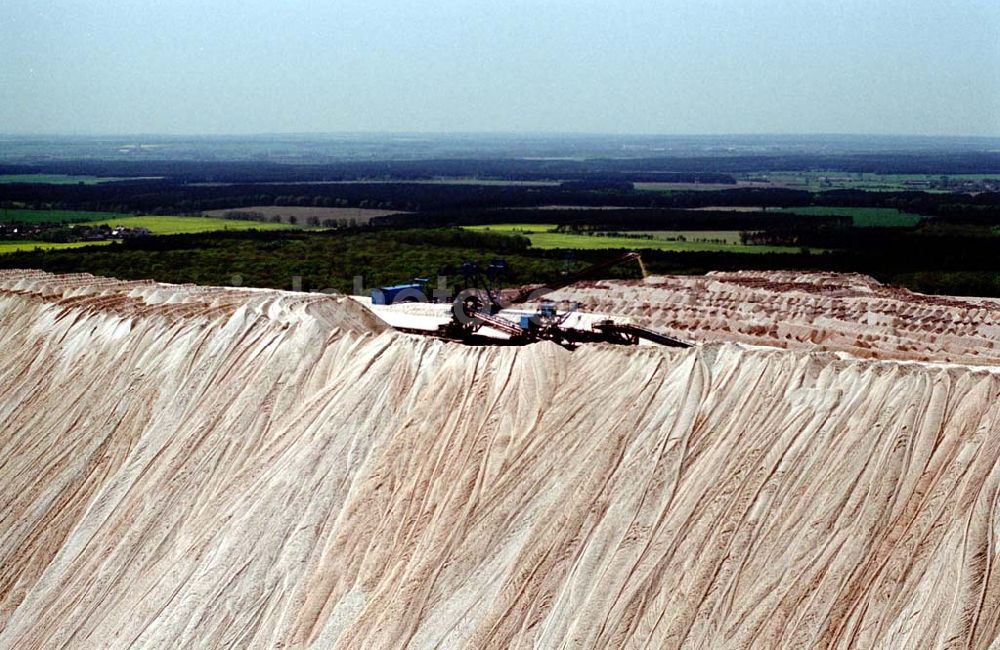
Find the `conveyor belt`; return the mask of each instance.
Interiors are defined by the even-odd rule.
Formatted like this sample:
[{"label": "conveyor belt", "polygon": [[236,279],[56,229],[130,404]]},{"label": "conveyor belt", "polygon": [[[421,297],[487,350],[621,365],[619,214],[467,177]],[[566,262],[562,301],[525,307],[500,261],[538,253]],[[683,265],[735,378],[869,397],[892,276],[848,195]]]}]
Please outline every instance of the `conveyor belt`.
[{"label": "conveyor belt", "polygon": [[691,344],[682,341],[643,327],[629,324],[616,324],[616,328],[625,332],[661,345],[673,347],[691,347]]}]

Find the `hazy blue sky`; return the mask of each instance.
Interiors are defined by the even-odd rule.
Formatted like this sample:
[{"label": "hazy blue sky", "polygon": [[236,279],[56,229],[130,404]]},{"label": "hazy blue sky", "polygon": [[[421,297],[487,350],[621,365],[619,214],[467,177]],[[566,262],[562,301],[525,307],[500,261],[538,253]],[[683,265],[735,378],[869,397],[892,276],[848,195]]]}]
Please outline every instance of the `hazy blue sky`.
[{"label": "hazy blue sky", "polygon": [[229,133],[371,131],[491,131],[691,134],[742,133],[874,133],[1000,135],[1000,0],[843,0],[822,2],[781,0],[618,1],[346,0],[229,1],[5,0],[0,5],[0,133]]}]

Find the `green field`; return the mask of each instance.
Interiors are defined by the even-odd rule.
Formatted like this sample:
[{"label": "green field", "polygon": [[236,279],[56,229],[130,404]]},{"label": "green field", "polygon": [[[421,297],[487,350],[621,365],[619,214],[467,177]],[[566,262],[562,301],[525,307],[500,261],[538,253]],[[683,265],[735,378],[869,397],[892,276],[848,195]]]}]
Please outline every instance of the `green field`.
[{"label": "green field", "polygon": [[662,240],[674,240],[681,238],[689,242],[714,243],[720,243],[736,245],[741,245],[740,230],[710,231],[670,230],[664,231],[628,231],[624,234],[635,235],[643,235]]},{"label": "green field", "polygon": [[[465,226],[470,230],[484,232],[494,232],[504,234],[521,234],[529,239],[533,247],[544,249],[631,249],[635,250],[648,249],[683,252],[708,252],[712,251],[742,253],[797,253],[801,251],[798,247],[776,246],[754,246],[738,244],[698,242],[688,241],[671,241],[659,239],[646,239],[626,237],[610,237],[548,232],[556,227],[551,224],[492,224],[484,226]],[[664,236],[669,232],[680,232],[689,233],[695,231],[663,231]],[[816,248],[811,252],[819,252]]]},{"label": "green field", "polygon": [[481,226],[464,226],[465,229],[476,231],[488,231],[503,234],[522,234],[527,235],[533,233],[546,233],[556,228],[556,224],[492,224]]},{"label": "green field", "polygon": [[0,223],[7,223],[18,222],[35,224],[40,223],[54,223],[85,222],[100,219],[111,219],[129,216],[118,213],[68,210],[39,210],[4,208],[0,210]]},{"label": "green field", "polygon": [[78,248],[86,246],[97,246],[109,244],[113,242],[109,241],[85,242],[59,243],[36,241],[0,241],[0,254],[10,253],[22,251],[31,251],[36,249],[49,250],[67,249]]},{"label": "green field", "polygon": [[218,218],[177,216],[133,216],[111,215],[111,218],[104,217],[79,224],[86,226],[94,226],[105,224],[113,227],[118,226],[133,228],[148,228],[153,235],[163,235],[201,233],[214,231],[281,230],[296,228],[287,224],[222,219]]},{"label": "green field", "polygon": [[[47,211],[9,210],[0,212],[21,213],[43,212],[50,215],[55,215],[60,218],[41,218],[39,222],[50,220],[75,220],[74,225],[83,226],[98,226],[104,224],[114,227],[119,226],[131,228],[146,228],[154,235],[192,234],[219,231],[274,230],[295,229],[294,225],[197,217],[169,216],[132,216],[110,213],[59,211]],[[0,254],[22,251],[28,251],[36,249],[53,250],[108,244],[109,241],[60,243],[39,241],[0,241]],[[15,220],[29,221],[19,215]],[[81,215],[91,220],[80,221]],[[98,218],[94,215],[103,215]]]},{"label": "green field", "polygon": [[9,223],[18,222],[35,224],[40,223],[71,223],[84,226],[95,226],[103,224],[136,228],[148,228],[152,234],[164,235],[173,234],[198,233],[222,230],[241,231],[254,229],[259,230],[271,230],[295,228],[287,224],[189,216],[134,216],[120,213],[58,210],[0,209],[0,223]]},{"label": "green field", "polygon": [[909,227],[914,226],[922,219],[920,215],[898,211],[892,208],[839,207],[835,206],[812,206],[808,207],[779,208],[773,210],[782,212],[791,213],[807,216],[852,216],[854,227]]}]

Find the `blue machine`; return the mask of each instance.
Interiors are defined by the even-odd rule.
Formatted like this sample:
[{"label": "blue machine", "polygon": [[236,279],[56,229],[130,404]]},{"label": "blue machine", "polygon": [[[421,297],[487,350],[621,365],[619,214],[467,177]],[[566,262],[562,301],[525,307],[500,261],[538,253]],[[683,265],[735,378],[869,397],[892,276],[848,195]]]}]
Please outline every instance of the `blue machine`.
[{"label": "blue machine", "polygon": [[428,300],[426,289],[428,281],[423,278],[415,278],[414,282],[405,284],[382,287],[371,291],[372,304],[387,305],[399,302],[423,302]]},{"label": "blue machine", "polygon": [[533,324],[541,324],[546,321],[554,320],[557,316],[557,312],[555,303],[548,301],[542,301],[539,305],[539,310],[534,314],[523,314],[520,318],[520,327],[526,330],[531,328]]}]

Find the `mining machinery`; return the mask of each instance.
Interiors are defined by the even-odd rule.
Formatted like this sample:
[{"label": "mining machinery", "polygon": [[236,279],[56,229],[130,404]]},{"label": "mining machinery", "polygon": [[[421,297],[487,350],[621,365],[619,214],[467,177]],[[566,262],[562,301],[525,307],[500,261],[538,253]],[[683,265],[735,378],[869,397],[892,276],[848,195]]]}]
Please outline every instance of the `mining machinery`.
[{"label": "mining machinery", "polygon": [[[690,347],[690,344],[647,328],[608,319],[596,323],[589,329],[566,326],[566,322],[578,306],[571,305],[560,312],[554,302],[542,299],[546,295],[619,264],[636,261],[646,276],[640,255],[633,251],[618,257],[596,264],[576,273],[566,275],[557,282],[546,285],[521,288],[506,300],[501,287],[502,281],[510,276],[510,268],[504,260],[493,260],[484,268],[472,262],[463,265],[462,272],[466,280],[466,288],[453,303],[451,320],[434,331],[405,328],[398,328],[407,332],[433,336],[472,345],[522,345],[545,340],[573,349],[584,343],[606,343],[622,345],[637,345],[642,339],[655,344],[674,347]],[[501,311],[529,301],[539,301],[536,312],[522,314],[518,323],[500,315]],[[507,338],[487,336],[479,332],[485,326],[503,333]]]}]

